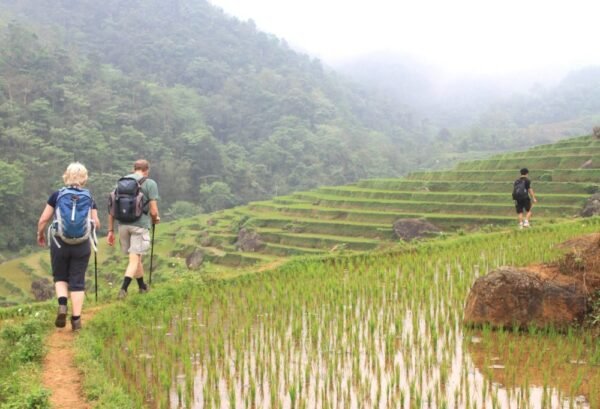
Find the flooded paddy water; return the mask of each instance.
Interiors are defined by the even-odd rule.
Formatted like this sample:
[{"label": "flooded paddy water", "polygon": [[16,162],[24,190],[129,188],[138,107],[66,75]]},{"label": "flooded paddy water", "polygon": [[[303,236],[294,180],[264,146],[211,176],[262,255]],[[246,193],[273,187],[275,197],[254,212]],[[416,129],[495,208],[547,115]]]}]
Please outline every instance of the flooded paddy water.
[{"label": "flooded paddy water", "polygon": [[600,408],[600,347],[597,340],[581,329],[563,335],[553,331],[474,330],[462,327],[462,311],[466,295],[474,279],[499,265],[528,263],[556,257],[553,245],[570,235],[568,230],[552,237],[527,236],[528,252],[517,251],[522,245],[500,235],[447,245],[441,244],[402,254],[370,255],[340,260],[295,262],[277,272],[241,279],[232,283],[211,285],[181,305],[165,307],[163,325],[148,325],[139,335],[115,341],[123,348],[135,352],[136,360],[119,361],[119,352],[112,352],[121,364],[117,372],[125,373],[144,394],[145,405],[152,407],[191,408]]}]

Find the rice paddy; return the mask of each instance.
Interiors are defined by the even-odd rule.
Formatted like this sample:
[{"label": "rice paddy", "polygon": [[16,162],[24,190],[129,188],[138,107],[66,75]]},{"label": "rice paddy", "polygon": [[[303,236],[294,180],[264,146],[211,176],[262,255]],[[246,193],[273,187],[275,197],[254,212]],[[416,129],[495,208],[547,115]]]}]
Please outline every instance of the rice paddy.
[{"label": "rice paddy", "polygon": [[227,280],[200,280],[196,277],[131,300],[128,305],[116,305],[100,313],[80,340],[79,347],[93,349],[93,361],[131,397],[133,407],[166,408],[591,408],[600,408],[600,342],[584,330],[574,329],[565,335],[548,328],[525,331],[463,328],[462,309],[468,291],[475,278],[501,265],[518,265],[553,260],[560,254],[554,245],[572,237],[599,230],[600,220],[596,219],[552,225],[531,230],[481,234],[423,243],[401,252],[384,252],[322,259],[298,259],[273,271]]}]

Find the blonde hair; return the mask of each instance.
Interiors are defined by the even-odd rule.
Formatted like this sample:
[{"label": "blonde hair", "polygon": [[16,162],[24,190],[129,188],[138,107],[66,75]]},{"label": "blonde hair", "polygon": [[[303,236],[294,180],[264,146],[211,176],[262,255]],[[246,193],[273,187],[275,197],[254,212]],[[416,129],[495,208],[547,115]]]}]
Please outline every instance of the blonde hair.
[{"label": "blonde hair", "polygon": [[72,162],[67,168],[63,175],[63,181],[66,186],[84,186],[88,179],[88,172],[85,166],[78,162]]}]

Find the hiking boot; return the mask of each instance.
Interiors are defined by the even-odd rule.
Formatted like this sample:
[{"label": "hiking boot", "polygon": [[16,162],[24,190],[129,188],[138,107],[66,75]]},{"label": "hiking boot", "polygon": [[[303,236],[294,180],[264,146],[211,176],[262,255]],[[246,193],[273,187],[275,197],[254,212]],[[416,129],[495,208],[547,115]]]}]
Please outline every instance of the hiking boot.
[{"label": "hiking boot", "polygon": [[57,314],[55,322],[55,326],[59,328],[62,328],[66,326],[66,318],[68,309],[66,305],[59,305]]},{"label": "hiking boot", "polygon": [[139,293],[141,294],[145,294],[149,292],[150,288],[148,284],[147,285],[146,283],[144,288],[139,288]]},{"label": "hiking boot", "polygon": [[127,290],[121,289],[120,290],[117,298],[120,300],[122,300],[126,298],[128,294]]},{"label": "hiking boot", "polygon": [[523,225],[525,228],[529,228],[530,226],[530,224],[528,220],[525,220],[523,224]]},{"label": "hiking boot", "polygon": [[520,221],[519,225],[519,229],[523,229],[523,225],[524,226],[522,221],[521,223]]},{"label": "hiking boot", "polygon": [[82,329],[81,317],[77,319],[75,319],[71,318],[71,323],[72,331],[78,331]]}]

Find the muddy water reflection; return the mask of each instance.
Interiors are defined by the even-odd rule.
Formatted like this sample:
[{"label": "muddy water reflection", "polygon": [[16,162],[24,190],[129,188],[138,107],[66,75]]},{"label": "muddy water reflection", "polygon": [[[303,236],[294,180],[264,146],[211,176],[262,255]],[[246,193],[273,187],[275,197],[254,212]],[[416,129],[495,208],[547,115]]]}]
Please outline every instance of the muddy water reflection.
[{"label": "muddy water reflection", "polygon": [[599,369],[584,362],[587,350],[577,339],[540,334],[534,335],[515,335],[504,332],[463,332],[458,313],[441,303],[432,303],[427,307],[403,300],[392,292],[383,291],[376,297],[348,297],[342,305],[326,304],[317,309],[303,308],[283,314],[258,317],[252,331],[235,342],[233,334],[222,345],[222,354],[197,353],[193,358],[193,380],[182,373],[175,380],[170,399],[171,408],[297,408],[563,408],[591,408],[590,401],[590,384],[598,385]]}]

